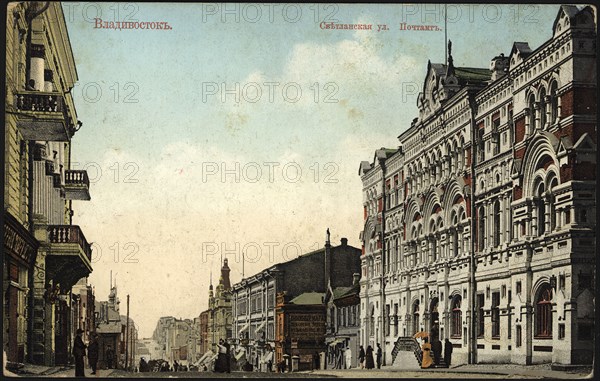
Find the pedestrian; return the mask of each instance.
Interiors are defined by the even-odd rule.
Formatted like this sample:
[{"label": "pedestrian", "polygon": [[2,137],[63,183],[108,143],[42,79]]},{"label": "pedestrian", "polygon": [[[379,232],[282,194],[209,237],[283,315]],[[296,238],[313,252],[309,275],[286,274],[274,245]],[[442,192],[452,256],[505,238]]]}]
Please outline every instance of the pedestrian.
[{"label": "pedestrian", "polygon": [[115,354],[111,346],[109,344],[105,353],[107,366],[108,369],[112,369],[113,367],[113,363]]},{"label": "pedestrian", "polygon": [[91,375],[95,375],[97,370],[97,364],[99,356],[99,351],[98,334],[94,332],[91,336],[91,340],[88,346],[88,361],[92,371]]},{"label": "pedestrian", "polygon": [[222,372],[220,373],[226,372],[226,360],[225,358],[227,350],[225,346],[224,347],[224,343],[223,339],[220,339],[218,345],[217,343],[218,351],[217,359],[216,361],[214,371],[217,372]]},{"label": "pedestrian", "polygon": [[270,358],[267,363],[267,370],[268,372],[272,372],[272,361]]},{"label": "pedestrian", "polygon": [[381,343],[377,343],[377,349],[376,356],[377,368],[380,369],[381,369],[382,357],[382,350],[380,344]]},{"label": "pedestrian", "polygon": [[179,365],[177,361],[175,359],[173,366],[174,372],[178,372],[179,370]]},{"label": "pedestrian", "polygon": [[83,359],[86,355],[86,346],[83,342],[82,338],[83,330],[77,329],[72,352],[75,359],[75,377],[85,377],[84,370],[84,359]]},{"label": "pedestrian", "polygon": [[345,367],[346,369],[350,369],[351,367],[351,363],[352,355],[351,351],[349,347],[346,347],[344,354],[345,354]]},{"label": "pedestrian", "polygon": [[424,369],[430,368],[433,362],[431,358],[431,345],[428,341],[428,337],[425,337],[422,346],[422,352],[423,350],[421,368]]},{"label": "pedestrian", "polygon": [[225,371],[228,373],[230,373],[231,369],[231,353],[230,344],[225,340],[222,342],[226,349],[225,356]]},{"label": "pedestrian", "polygon": [[435,365],[439,365],[442,351],[442,345],[441,341],[436,338],[437,339],[433,339],[432,346],[432,350],[434,357],[434,363]]},{"label": "pedestrian", "polygon": [[365,365],[366,369],[371,369],[375,368],[374,360],[373,355],[373,348],[369,345],[366,350],[366,352]]},{"label": "pedestrian", "polygon": [[362,345],[360,345],[359,356],[360,357],[358,357],[361,369],[364,369],[365,367],[365,353],[364,349]]},{"label": "pedestrian", "polygon": [[314,356],[313,354],[314,368],[315,370],[319,370],[320,368],[320,357],[319,353],[315,351]]},{"label": "pedestrian", "polygon": [[452,344],[448,338],[445,339],[444,348],[444,360],[447,367],[450,367],[451,363],[451,359],[453,348]]}]

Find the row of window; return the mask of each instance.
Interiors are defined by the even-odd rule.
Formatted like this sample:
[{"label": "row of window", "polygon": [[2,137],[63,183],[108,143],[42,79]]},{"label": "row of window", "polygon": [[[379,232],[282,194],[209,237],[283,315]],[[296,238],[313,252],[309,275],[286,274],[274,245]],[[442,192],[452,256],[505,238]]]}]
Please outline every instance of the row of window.
[{"label": "row of window", "polygon": [[328,318],[329,322],[330,329],[335,331],[336,323],[338,328],[342,327],[357,326],[359,325],[359,321],[358,317],[360,314],[360,309],[358,305],[351,305],[353,306],[335,307],[330,307]]}]

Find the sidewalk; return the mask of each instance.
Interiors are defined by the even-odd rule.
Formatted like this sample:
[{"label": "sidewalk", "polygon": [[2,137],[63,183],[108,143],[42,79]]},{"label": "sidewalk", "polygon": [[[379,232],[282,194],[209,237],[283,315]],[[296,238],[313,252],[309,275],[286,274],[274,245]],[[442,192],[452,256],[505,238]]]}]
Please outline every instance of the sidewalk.
[{"label": "sidewalk", "polygon": [[[24,366],[15,373],[10,372],[5,370],[5,375],[11,377],[74,377],[75,373],[74,365],[58,366],[52,367],[29,364],[24,364]],[[86,377],[110,377],[115,370],[116,369],[99,369],[96,373],[96,375],[92,375],[90,367],[86,367],[84,370]]]},{"label": "sidewalk", "polygon": [[311,371],[311,373],[322,375],[330,375],[339,377],[362,378],[475,378],[508,378],[541,378],[564,379],[583,379],[587,378],[592,379],[591,368],[584,370],[562,371],[552,370],[550,364],[529,365],[529,366],[513,364],[476,364],[472,365],[459,365],[448,368],[422,369],[414,370],[403,369],[397,366],[385,366],[380,369],[374,369],[368,370],[364,369],[326,370]]}]

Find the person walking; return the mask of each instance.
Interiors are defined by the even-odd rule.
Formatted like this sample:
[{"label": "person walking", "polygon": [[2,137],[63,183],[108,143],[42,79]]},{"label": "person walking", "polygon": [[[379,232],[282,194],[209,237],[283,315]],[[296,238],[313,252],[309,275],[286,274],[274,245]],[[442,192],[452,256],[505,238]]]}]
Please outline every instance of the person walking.
[{"label": "person walking", "polygon": [[359,350],[359,357],[358,357],[361,369],[364,369],[365,367],[365,360],[366,354],[365,356],[365,351],[362,345],[360,345]]},{"label": "person walking", "polygon": [[432,343],[432,350],[434,358],[434,363],[435,365],[439,365],[441,357],[442,349],[442,344],[440,340],[436,339],[434,339]]},{"label": "person walking", "polygon": [[111,346],[109,344],[105,353],[107,366],[108,369],[112,369],[113,367],[113,363],[115,354]]},{"label": "person walking", "polygon": [[448,338],[445,339],[444,348],[444,360],[447,367],[450,367],[451,363],[451,359],[453,348],[452,344]]},{"label": "person walking", "polygon": [[75,359],[75,377],[85,377],[84,370],[84,359],[83,359],[86,355],[86,346],[83,342],[82,338],[83,330],[77,329],[72,352]]},{"label": "person walking", "polygon": [[99,355],[99,351],[98,334],[94,332],[91,336],[91,340],[88,346],[88,361],[92,371],[91,375],[95,375],[97,370],[97,366]]},{"label": "person walking", "polygon": [[429,342],[427,337],[425,337],[422,346],[422,359],[421,368],[424,369],[431,367],[433,362],[431,356],[431,345]]},{"label": "person walking", "polygon": [[366,350],[366,356],[365,365],[366,369],[374,369],[375,367],[373,355],[373,348],[369,345]]},{"label": "person walking", "polygon": [[380,344],[381,343],[377,343],[376,361],[377,365],[377,369],[381,369],[382,357],[382,350]]},{"label": "person walking", "polygon": [[230,344],[225,340],[224,339],[223,344],[226,350],[225,357],[225,371],[226,373],[230,373],[231,369],[231,355]]}]

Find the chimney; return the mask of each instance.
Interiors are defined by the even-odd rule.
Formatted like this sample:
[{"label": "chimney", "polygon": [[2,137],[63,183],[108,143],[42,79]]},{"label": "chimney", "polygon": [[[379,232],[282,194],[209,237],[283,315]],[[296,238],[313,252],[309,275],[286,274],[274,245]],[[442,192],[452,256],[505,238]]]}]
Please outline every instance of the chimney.
[{"label": "chimney", "polygon": [[353,276],[353,285],[357,285],[358,284],[361,277],[359,273],[354,273]]},{"label": "chimney", "polygon": [[348,240],[347,238],[341,238],[341,245],[343,246],[347,246]]}]

